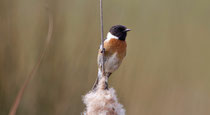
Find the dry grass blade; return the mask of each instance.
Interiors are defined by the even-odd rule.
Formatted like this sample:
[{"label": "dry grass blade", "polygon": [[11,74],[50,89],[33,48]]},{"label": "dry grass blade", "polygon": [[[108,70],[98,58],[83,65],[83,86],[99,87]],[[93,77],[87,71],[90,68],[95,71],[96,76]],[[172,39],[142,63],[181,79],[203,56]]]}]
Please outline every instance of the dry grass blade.
[{"label": "dry grass blade", "polygon": [[28,86],[28,84],[36,72],[40,65],[47,51],[47,49],[49,45],[50,41],[52,37],[53,25],[53,19],[52,14],[49,10],[49,8],[47,8],[48,13],[49,17],[49,27],[47,36],[45,46],[42,53],[39,58],[38,61],[35,66],[34,66],[32,70],[26,79],[23,85],[19,91],[17,96],[9,112],[9,115],[15,115],[20,102],[22,98],[22,96],[26,87]]}]

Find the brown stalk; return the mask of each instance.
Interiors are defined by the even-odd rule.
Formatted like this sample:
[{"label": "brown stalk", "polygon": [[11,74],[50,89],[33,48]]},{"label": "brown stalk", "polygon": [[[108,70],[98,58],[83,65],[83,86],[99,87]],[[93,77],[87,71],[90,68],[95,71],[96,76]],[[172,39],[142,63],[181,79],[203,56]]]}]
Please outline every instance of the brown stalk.
[{"label": "brown stalk", "polygon": [[21,88],[18,93],[17,97],[16,97],[14,102],[9,112],[9,115],[15,115],[18,107],[22,98],[24,92],[26,87],[27,87],[29,83],[39,67],[43,59],[46,54],[47,50],[48,47],[52,37],[53,25],[53,19],[52,14],[49,10],[49,8],[47,8],[49,20],[48,34],[47,35],[46,42],[43,50],[37,62],[34,66],[32,70],[27,77]]},{"label": "brown stalk", "polygon": [[102,62],[102,71],[104,77],[104,52],[105,54],[104,49],[104,36],[103,23],[103,9],[102,0],[100,0],[100,18],[101,32],[101,39],[102,53],[102,59],[103,57]]}]

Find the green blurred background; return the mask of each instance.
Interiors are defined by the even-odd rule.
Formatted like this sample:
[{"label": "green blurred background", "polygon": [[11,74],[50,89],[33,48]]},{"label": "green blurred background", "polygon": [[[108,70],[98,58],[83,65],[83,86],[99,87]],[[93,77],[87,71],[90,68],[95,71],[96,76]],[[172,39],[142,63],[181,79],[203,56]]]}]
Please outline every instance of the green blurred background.
[{"label": "green blurred background", "polygon": [[[112,25],[121,24],[133,30],[128,33],[127,42],[127,55],[119,69],[110,78],[110,85],[116,89],[119,100],[125,107],[127,115],[206,115],[210,114],[210,14],[210,0],[104,0],[104,29],[106,34]],[[26,89],[16,115],[79,115],[84,109],[84,105],[81,99],[91,88],[97,75],[97,66],[96,62],[97,52],[100,42],[99,4],[99,0],[50,0],[46,1],[40,0],[0,0],[0,115],[7,115],[10,108],[18,92],[25,79],[37,61],[43,49],[48,29],[48,15],[46,9],[47,4],[53,13],[54,22],[54,26],[52,38],[48,51],[40,67],[29,85]]]}]

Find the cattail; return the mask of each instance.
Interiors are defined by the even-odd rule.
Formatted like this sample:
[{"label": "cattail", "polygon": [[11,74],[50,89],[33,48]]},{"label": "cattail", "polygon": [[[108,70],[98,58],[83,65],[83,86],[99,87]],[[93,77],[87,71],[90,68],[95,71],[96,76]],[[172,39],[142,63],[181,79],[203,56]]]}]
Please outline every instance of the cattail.
[{"label": "cattail", "polygon": [[105,77],[102,77],[99,81],[98,87],[97,90],[93,91],[91,91],[88,93],[83,97],[83,101],[86,106],[85,112],[82,114],[87,115],[125,115],[125,110],[122,105],[118,102],[117,95],[116,97],[115,90],[112,88],[110,88],[106,90],[104,89],[105,87]]}]

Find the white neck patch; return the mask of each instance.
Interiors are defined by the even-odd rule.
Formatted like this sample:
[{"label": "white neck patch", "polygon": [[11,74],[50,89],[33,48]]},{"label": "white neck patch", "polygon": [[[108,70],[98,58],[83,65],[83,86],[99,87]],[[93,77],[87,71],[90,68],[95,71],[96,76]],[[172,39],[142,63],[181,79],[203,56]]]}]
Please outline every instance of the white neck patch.
[{"label": "white neck patch", "polygon": [[113,35],[109,32],[108,32],[107,36],[107,40],[114,39],[120,39],[118,37]]}]

